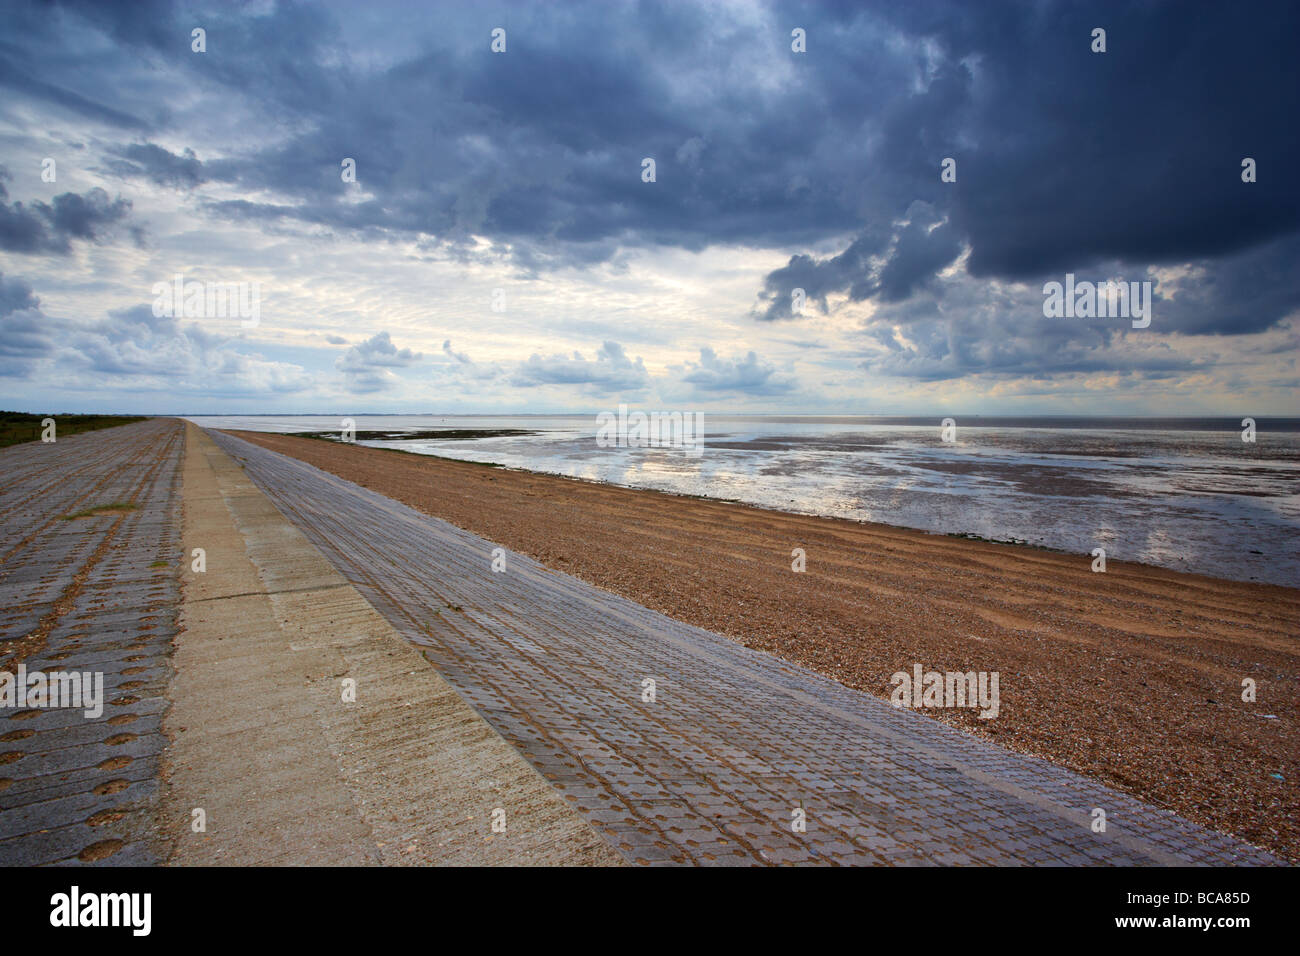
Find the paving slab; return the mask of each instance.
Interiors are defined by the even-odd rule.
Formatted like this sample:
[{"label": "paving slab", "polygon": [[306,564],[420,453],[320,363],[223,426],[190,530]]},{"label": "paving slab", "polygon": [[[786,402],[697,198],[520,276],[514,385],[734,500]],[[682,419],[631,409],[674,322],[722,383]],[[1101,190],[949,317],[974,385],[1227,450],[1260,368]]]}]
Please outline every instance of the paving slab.
[{"label": "paving slab", "polygon": [[[157,419],[69,437],[0,449],[0,514],[4,526],[0,539],[0,665],[13,673],[20,661],[29,672],[89,672],[103,677],[103,713],[90,719],[81,708],[0,708],[0,750],[10,755],[0,767],[0,865],[158,863],[167,853],[156,832],[159,761],[165,742],[161,729],[168,658],[179,599],[180,461],[183,433],[179,420]],[[76,516],[103,506],[122,504],[131,507]]]},{"label": "paving slab", "polygon": [[[562,797],[422,659],[245,476],[238,464],[191,424],[184,466],[184,545],[206,549],[206,571],[183,570],[185,597],[165,728],[172,741],[165,755],[164,826],[175,849],[172,865],[519,865],[619,865],[624,862]],[[193,810],[203,809],[204,827],[192,828]],[[341,693],[345,680],[355,683],[354,699]],[[496,811],[503,813],[504,829],[493,827]]]},{"label": "paving slab", "polygon": [[[1264,852],[1044,761],[1013,753],[704,630],[684,624],[510,552],[504,573],[492,572],[494,543],[301,462],[220,432],[212,439],[241,463],[247,475],[394,627],[630,861],[646,865],[887,864],[1059,864],[1074,865],[1273,864],[1282,862]],[[1092,832],[1094,807],[1108,815],[1105,833]],[[654,701],[641,700],[645,679],[656,681]],[[802,811],[807,830],[794,828],[795,810]]]}]

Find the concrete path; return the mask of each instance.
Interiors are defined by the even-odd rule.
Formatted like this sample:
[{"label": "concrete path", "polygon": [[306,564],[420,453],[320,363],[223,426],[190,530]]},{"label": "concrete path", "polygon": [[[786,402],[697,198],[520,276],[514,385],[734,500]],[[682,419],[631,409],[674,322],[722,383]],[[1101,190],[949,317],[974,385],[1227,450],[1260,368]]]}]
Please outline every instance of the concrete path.
[{"label": "concrete path", "polygon": [[[101,715],[89,719],[82,708],[0,708],[0,865],[27,865],[76,863],[149,864],[165,859],[167,850],[153,828],[159,793],[159,761],[165,742],[161,730],[178,598],[180,421],[155,420],[0,450],[0,665],[9,670],[101,673],[106,701]],[[97,511],[108,504],[127,507]]]},{"label": "concrete path", "polygon": [[184,469],[184,547],[204,549],[205,569],[200,573],[187,561],[184,573],[184,600],[165,730],[173,742],[164,760],[167,789],[162,812],[176,865],[619,864],[623,862],[539,774],[472,709],[273,506],[229,457],[189,424]]},{"label": "concrete path", "polygon": [[[493,572],[493,543],[299,462],[218,433],[216,443],[244,462],[248,475],[387,619],[434,662],[441,673],[631,861],[649,864],[857,863],[862,864],[1096,864],[1277,863],[1271,856],[1039,760],[1008,752],[708,632],[685,625],[516,555],[506,555],[505,571]],[[1091,829],[1095,807],[1107,814],[1104,834]],[[806,833],[791,825],[802,815]]]},{"label": "concrete path", "polygon": [[[0,596],[0,666],[6,670],[90,672],[104,677],[103,714],[88,718],[83,708],[0,707],[0,865],[239,864],[621,864],[623,858],[386,623],[214,445],[191,424],[187,443],[179,420],[158,420],[0,451]],[[193,572],[191,549],[205,549],[206,571]],[[355,703],[342,702],[343,680],[356,681]],[[194,809],[203,810],[203,827],[196,830]]]}]

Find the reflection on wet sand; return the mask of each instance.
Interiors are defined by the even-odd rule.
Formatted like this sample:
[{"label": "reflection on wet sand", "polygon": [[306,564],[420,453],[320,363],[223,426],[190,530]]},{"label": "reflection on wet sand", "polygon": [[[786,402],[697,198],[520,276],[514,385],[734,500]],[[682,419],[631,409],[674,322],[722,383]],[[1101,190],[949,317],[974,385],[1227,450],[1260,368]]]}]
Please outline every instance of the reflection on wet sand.
[{"label": "reflection on wet sand", "polygon": [[[824,419],[709,416],[701,458],[666,448],[598,448],[594,416],[357,417],[359,430],[447,429],[442,437],[373,442],[386,447],[681,494],[742,501],[773,509],[886,523],[946,534],[963,534],[1085,554],[1103,546],[1112,560],[1132,560],[1223,577],[1291,584],[1300,579],[1300,421],[1261,421],[1256,443],[1245,443],[1231,421],[981,420],[975,426],[958,421],[956,442],[942,442],[937,419]],[[206,425],[295,432],[338,426],[323,417],[286,419],[199,420]],[[486,437],[451,439],[458,429]]]}]

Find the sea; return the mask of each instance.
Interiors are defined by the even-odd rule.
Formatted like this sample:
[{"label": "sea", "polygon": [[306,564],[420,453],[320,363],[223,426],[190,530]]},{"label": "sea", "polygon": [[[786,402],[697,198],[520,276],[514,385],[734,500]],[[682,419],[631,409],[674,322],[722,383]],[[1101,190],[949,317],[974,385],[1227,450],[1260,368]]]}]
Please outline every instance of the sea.
[{"label": "sea", "polygon": [[[1077,553],[1091,567],[1093,549],[1104,548],[1107,561],[1132,561],[1223,578],[1300,587],[1300,418],[1257,418],[1251,442],[1240,419],[955,417],[946,431],[940,418],[842,416],[704,415],[702,448],[601,447],[597,414],[585,415],[352,415],[357,431],[522,430],[528,434],[446,440],[405,437],[362,444],[628,486],[735,501],[784,511],[851,519]],[[277,432],[340,431],[342,416],[266,416],[188,416],[202,427]]]}]

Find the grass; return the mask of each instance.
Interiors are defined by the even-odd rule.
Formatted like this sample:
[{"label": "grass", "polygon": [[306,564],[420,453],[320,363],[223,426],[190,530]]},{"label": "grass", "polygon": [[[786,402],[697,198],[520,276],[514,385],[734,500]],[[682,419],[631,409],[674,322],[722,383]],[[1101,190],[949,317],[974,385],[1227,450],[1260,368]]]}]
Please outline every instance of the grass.
[{"label": "grass", "polygon": [[144,420],[144,416],[100,415],[80,414],[42,414],[0,411],[0,447],[41,440],[43,430],[42,421],[46,418],[55,419],[55,439],[85,432],[122,425]]}]

